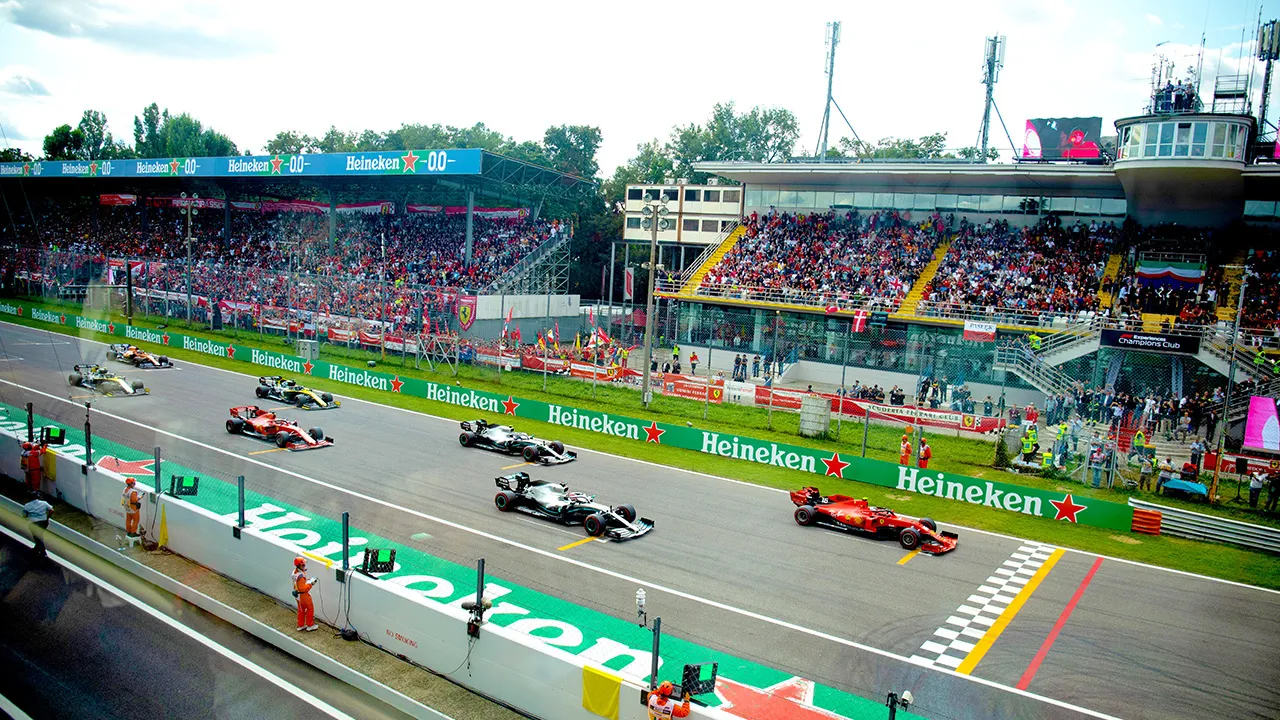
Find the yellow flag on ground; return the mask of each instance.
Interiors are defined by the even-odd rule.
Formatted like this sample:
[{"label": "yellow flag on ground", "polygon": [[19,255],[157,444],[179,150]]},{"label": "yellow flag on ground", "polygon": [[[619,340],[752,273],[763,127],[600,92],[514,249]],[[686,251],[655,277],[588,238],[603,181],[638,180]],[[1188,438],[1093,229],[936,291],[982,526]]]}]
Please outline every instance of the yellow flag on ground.
[{"label": "yellow flag on ground", "polygon": [[618,720],[619,714],[620,692],[621,679],[604,671],[588,666],[583,666],[583,695],[582,704],[585,709],[599,716],[613,720]]}]

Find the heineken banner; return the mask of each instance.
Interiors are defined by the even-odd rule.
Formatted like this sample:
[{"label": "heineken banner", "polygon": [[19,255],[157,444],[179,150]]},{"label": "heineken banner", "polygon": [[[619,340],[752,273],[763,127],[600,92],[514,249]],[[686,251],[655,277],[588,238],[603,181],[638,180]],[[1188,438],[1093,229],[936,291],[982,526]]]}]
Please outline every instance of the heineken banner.
[{"label": "heineken banner", "polygon": [[1125,504],[1093,499],[1074,499],[1072,492],[1051,491],[909,467],[832,451],[756,439],[750,437],[640,419],[477,390],[347,366],[171,332],[146,329],[37,308],[24,303],[0,303],[0,315],[16,316],[108,335],[250,363],[286,373],[315,377],[391,393],[410,395],[478,411],[543,422],[643,442],[669,446],[754,463],[860,482],[1018,513],[1124,531],[1131,529],[1132,508]]}]

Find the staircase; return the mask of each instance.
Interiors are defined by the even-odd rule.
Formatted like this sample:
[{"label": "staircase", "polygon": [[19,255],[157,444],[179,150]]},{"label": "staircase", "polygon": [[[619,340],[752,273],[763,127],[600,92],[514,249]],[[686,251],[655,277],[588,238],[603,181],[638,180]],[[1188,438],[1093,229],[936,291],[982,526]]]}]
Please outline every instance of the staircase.
[{"label": "staircase", "polygon": [[738,223],[719,244],[711,246],[691,273],[683,279],[678,292],[679,295],[694,295],[709,271],[717,265],[745,234],[745,227]]},{"label": "staircase", "polygon": [[1168,323],[1168,327],[1172,327],[1177,318],[1177,315],[1168,314],[1142,313],[1143,332],[1152,333],[1160,333],[1163,323]]},{"label": "staircase", "polygon": [[[1218,305],[1216,311],[1217,320],[1229,322],[1234,321],[1236,308],[1238,303],[1240,290],[1242,285],[1243,267],[1227,267],[1223,274],[1228,286],[1226,296],[1218,299]],[[1243,266],[1246,257],[1242,254],[1237,258],[1233,259],[1229,264]]]},{"label": "staircase", "polygon": [[923,269],[900,306],[896,314],[908,316],[916,316],[918,304],[922,299],[925,287],[933,280],[937,273],[940,265],[950,246],[950,240],[943,242],[936,250],[932,259]]},{"label": "staircase", "polygon": [[1201,362],[1225,376],[1230,374],[1230,365],[1233,355],[1236,361],[1235,376],[1237,383],[1247,378],[1262,384],[1273,383],[1280,377],[1270,369],[1270,363],[1259,366],[1254,363],[1255,353],[1254,349],[1246,345],[1234,343],[1230,332],[1209,330],[1202,337],[1199,351],[1196,356]]},{"label": "staircase", "polygon": [[[1112,254],[1109,258],[1104,270],[1104,278],[1110,278],[1115,282],[1122,260],[1121,254]],[[1100,302],[1100,309],[1104,311],[1112,307],[1114,302],[1114,298],[1111,293],[1104,290],[1100,287],[1097,296]]]},{"label": "staircase", "polygon": [[1010,371],[1040,391],[1048,395],[1068,393],[1075,384],[1075,380],[1024,347],[1000,347],[996,349],[994,368]]},{"label": "staircase", "polygon": [[1100,346],[1100,332],[1103,322],[1102,318],[1096,317],[1090,320],[1078,323],[1048,336],[1042,341],[1041,348],[1037,353],[1037,358],[1050,366],[1056,366],[1097,351]]},{"label": "staircase", "polygon": [[562,231],[554,234],[486,288],[483,294],[566,294],[568,290],[571,232]]}]

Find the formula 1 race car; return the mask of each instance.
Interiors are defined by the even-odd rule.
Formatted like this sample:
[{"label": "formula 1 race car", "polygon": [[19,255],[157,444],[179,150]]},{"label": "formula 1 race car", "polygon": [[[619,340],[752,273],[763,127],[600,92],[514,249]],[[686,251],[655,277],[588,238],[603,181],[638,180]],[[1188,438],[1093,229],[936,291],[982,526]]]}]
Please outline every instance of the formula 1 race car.
[{"label": "formula 1 race car", "polygon": [[259,377],[259,386],[254,390],[259,399],[269,399],[294,405],[301,409],[310,410],[333,409],[341,406],[341,402],[334,399],[330,393],[310,389],[303,386],[296,381],[278,376]]},{"label": "formula 1 race car", "polygon": [[166,368],[174,367],[168,356],[156,355],[129,344],[110,344],[106,352],[107,359],[130,363],[141,369]]},{"label": "formula 1 race car", "polygon": [[138,380],[130,381],[101,366],[96,365],[77,365],[73,367],[74,372],[68,376],[68,382],[71,386],[85,388],[109,397],[122,396],[137,396],[149,394],[149,389],[145,388],[143,382]]},{"label": "formula 1 race car", "polygon": [[952,532],[938,532],[936,523],[930,518],[913,518],[899,515],[886,508],[870,506],[866,499],[856,499],[842,495],[823,496],[816,487],[810,486],[790,493],[792,502],[797,506],[794,515],[795,521],[802,526],[821,525],[835,529],[863,534],[882,539],[895,538],[907,550],[918,549],[924,553],[938,555],[954,550],[958,544],[958,535]]},{"label": "formula 1 race car", "polygon": [[528,462],[538,462],[545,465],[561,464],[575,460],[577,456],[576,452],[566,450],[562,442],[541,440],[527,433],[516,432],[511,426],[492,424],[482,419],[461,422],[462,432],[459,437],[460,444],[464,447],[477,447],[505,453],[511,455],[520,455]]},{"label": "formula 1 race car", "polygon": [[498,477],[494,480],[500,489],[493,500],[499,511],[517,511],[569,525],[581,524],[588,535],[594,537],[604,537],[615,540],[626,540],[642,536],[654,528],[654,520],[638,517],[635,508],[629,504],[611,506],[595,502],[595,496],[579,492],[570,492],[566,484],[540,480],[531,480],[527,472],[519,472],[511,475]]},{"label": "formula 1 race car", "polygon": [[328,438],[320,428],[314,427],[304,431],[296,422],[278,417],[271,412],[252,405],[230,408],[230,418],[226,423],[227,433],[246,435],[274,442],[279,448],[293,450],[305,450],[329,446],[335,444],[333,438]]}]

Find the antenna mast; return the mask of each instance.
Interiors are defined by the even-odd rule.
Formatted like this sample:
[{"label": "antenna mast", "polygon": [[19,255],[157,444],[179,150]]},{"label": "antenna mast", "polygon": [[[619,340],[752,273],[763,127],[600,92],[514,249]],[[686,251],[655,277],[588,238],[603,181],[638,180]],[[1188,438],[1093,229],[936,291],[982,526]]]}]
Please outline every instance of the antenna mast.
[{"label": "antenna mast", "polygon": [[1273,76],[1273,65],[1275,60],[1280,59],[1280,22],[1274,19],[1260,26],[1258,33],[1257,58],[1265,63],[1265,69],[1262,88],[1261,103],[1259,114],[1259,136],[1264,135],[1268,132],[1267,127],[1267,118],[1270,101],[1270,95]]},{"label": "antenna mast", "polygon": [[819,136],[818,157],[818,162],[826,162],[826,158],[829,139],[830,112],[833,101],[833,85],[834,63],[836,51],[840,38],[840,21],[833,21],[826,24],[826,53],[824,71],[828,79],[825,107]]},{"label": "antenna mast", "polygon": [[985,101],[981,135],[981,150],[980,161],[986,163],[989,144],[990,116],[993,105],[993,94],[994,86],[998,79],[999,70],[1003,67],[1006,39],[1002,34],[986,38],[983,83],[986,87]]}]

